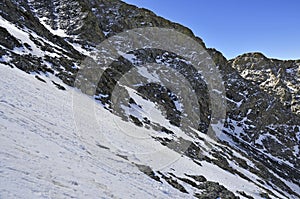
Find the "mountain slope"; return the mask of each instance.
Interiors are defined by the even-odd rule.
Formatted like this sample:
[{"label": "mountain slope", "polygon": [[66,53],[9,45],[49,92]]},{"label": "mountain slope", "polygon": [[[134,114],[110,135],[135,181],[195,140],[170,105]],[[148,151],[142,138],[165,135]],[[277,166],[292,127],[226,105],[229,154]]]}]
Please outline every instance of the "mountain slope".
[{"label": "mountain slope", "polygon": [[[49,197],[53,198],[72,197],[101,197],[105,198],[122,197],[128,198],[133,197],[160,197],[181,198],[186,196],[166,184],[161,184],[144,175],[132,164],[100,144],[95,143],[107,144],[100,140],[85,140],[86,137],[77,131],[72,114],[72,97],[80,98],[83,103],[95,103],[93,100],[71,89],[64,91],[57,90],[49,79],[46,84],[28,75],[1,65],[1,136],[1,171],[0,194],[1,198],[39,198]],[[88,123],[85,127],[86,132],[93,133],[97,136],[97,132],[89,122],[89,117],[94,114],[87,112],[82,112],[82,121]],[[107,118],[102,128],[110,127],[112,118]],[[99,107],[103,114],[110,115],[103,108]],[[52,77],[56,82],[58,78]]]},{"label": "mountain slope", "polygon": [[245,54],[238,57],[233,60],[230,60],[231,65],[246,79],[252,80],[260,86],[260,88],[275,96],[279,98],[280,100],[286,107],[291,108],[292,112],[299,115],[299,99],[300,95],[299,91],[300,75],[300,60],[292,61],[294,60],[284,61],[273,59],[268,59],[263,55],[259,53],[248,53],[250,54]]},{"label": "mountain slope", "polygon": [[[12,178],[10,186],[1,185],[1,193],[12,193],[16,186],[30,178],[19,179],[10,172],[14,170],[30,172],[35,169],[31,167],[17,168],[13,160],[26,161],[22,158],[6,159],[13,154],[18,154],[19,149],[12,147],[20,145],[22,137],[14,141],[10,136],[19,132],[12,127],[17,124],[40,133],[34,134],[32,140],[37,136],[45,136],[39,140],[49,144],[56,150],[64,150],[70,146],[73,150],[69,155],[61,154],[61,158],[74,156],[82,149],[83,157],[91,163],[83,165],[86,170],[102,162],[93,159],[105,150],[106,157],[114,162],[121,162],[120,168],[127,168],[123,173],[113,166],[107,173],[126,179],[135,184],[121,185],[130,188],[146,181],[154,186],[131,190],[130,194],[141,194],[139,190],[153,189],[149,197],[214,197],[231,198],[235,196],[260,198],[266,193],[273,198],[299,198],[300,177],[299,166],[300,119],[298,114],[299,100],[299,61],[282,61],[269,59],[257,53],[243,55],[228,61],[216,49],[206,49],[202,40],[194,36],[190,30],[182,26],[159,17],[150,11],[113,0],[29,1],[7,0],[0,3],[1,10],[0,27],[0,56],[3,91],[10,90],[9,94],[1,96],[2,107],[3,135],[11,145],[5,145],[1,157],[6,179]],[[93,96],[98,103],[79,94],[71,94],[78,74],[89,56],[94,60],[98,52],[97,44],[127,29],[149,27],[172,28],[192,38],[208,51],[221,73],[226,91],[227,113],[225,124],[219,127],[217,140],[210,139],[206,134],[210,121],[210,105],[207,90],[207,82],[200,75],[196,75],[190,63],[179,55],[159,49],[140,49],[122,54],[111,64],[109,69],[103,68],[103,74],[98,83],[92,86],[97,89]],[[146,64],[157,64],[176,70],[195,87],[201,110],[198,130],[182,131],[179,127],[185,112],[179,102],[180,97],[169,88],[151,82],[155,73],[144,66]],[[138,73],[150,83],[139,86],[136,91],[120,84],[120,78],[132,69],[138,69]],[[81,116],[81,111],[86,103],[99,108],[101,118],[108,118],[98,121],[85,110],[86,116],[98,124],[102,135],[108,136],[110,142],[101,141],[95,142],[99,129],[90,128],[95,124]],[[36,118],[32,104],[35,99],[23,97],[24,107],[20,101],[14,101],[24,96],[35,97],[31,92],[36,89],[25,83],[30,82],[43,93],[35,107],[36,111],[48,113]],[[96,192],[110,198],[109,192],[115,193],[119,197],[131,197],[122,194],[112,185],[117,179],[100,182],[113,190]],[[128,99],[129,103],[122,101],[114,104],[113,95],[119,85],[127,93],[124,99]],[[41,189],[55,186],[64,187],[65,180],[53,181],[41,185]],[[25,77],[15,70],[8,69],[7,66],[18,68],[33,75]],[[26,158],[33,159],[32,151],[34,147],[28,142]],[[74,133],[68,138],[55,138],[59,135],[63,135],[66,130]],[[93,193],[88,186],[79,188],[82,194]],[[21,125],[19,115],[29,112],[24,116],[30,120]],[[65,192],[60,188],[54,192],[61,196],[66,193],[77,195],[72,191]],[[70,159],[63,167],[83,161]],[[40,184],[39,175],[34,175],[33,185]],[[72,124],[72,112],[70,103],[73,103],[75,124]],[[139,179],[125,173],[135,170]],[[28,184],[27,191],[34,191],[33,186]],[[154,151],[162,147],[164,152],[158,153]],[[145,150],[147,156],[135,152]],[[80,98],[89,99],[89,102],[80,102]],[[54,158],[54,165],[63,160]],[[69,103],[68,99],[75,96],[75,101]],[[41,154],[53,155],[42,149]],[[50,166],[49,171],[56,171],[55,166]],[[77,172],[76,168],[72,167],[70,172]],[[22,133],[32,135],[30,130]],[[97,177],[98,170],[92,170]],[[17,96],[13,93],[26,93]],[[14,72],[18,78],[13,80]],[[14,113],[15,109],[24,111]],[[53,132],[44,132],[45,128]],[[59,148],[53,142],[61,144]],[[47,106],[38,107],[48,102]],[[162,82],[170,81],[162,78]],[[54,178],[61,174],[55,173]],[[98,183],[92,183],[93,188]],[[160,191],[159,186],[165,187]],[[58,172],[68,171],[63,169]],[[82,183],[88,182],[83,179]]]},{"label": "mountain slope", "polygon": [[[194,161],[189,158],[178,155],[148,136],[156,133],[123,121],[98,105],[90,98],[64,85],[68,91],[62,91],[55,88],[51,81],[60,81],[52,75],[45,83],[40,83],[40,81],[6,66],[1,65],[1,94],[1,180],[1,198],[15,197],[19,198],[28,197],[92,197],[96,196],[107,197],[120,197],[125,198],[146,196],[150,198],[184,198],[208,191],[211,196],[219,194],[225,198],[232,197],[232,194],[223,187],[208,180],[224,183],[225,187],[234,192],[239,191],[258,197],[258,193],[262,193],[269,188],[264,188],[230,173],[207,161]],[[220,150],[226,147],[216,143],[205,136],[201,135],[208,143],[202,142],[201,147],[214,146],[215,150]],[[133,133],[125,135],[119,129],[127,130],[127,132],[136,132],[145,136],[147,143],[133,137]],[[237,160],[251,162],[250,160],[243,158],[241,154],[235,152],[231,157]],[[166,155],[170,156],[173,163],[162,164],[161,158]],[[73,120],[74,109],[80,109],[80,118]],[[91,104],[96,107],[95,112],[91,112],[84,104]],[[80,103],[80,107],[73,107],[72,98],[76,98]],[[151,157],[151,161],[144,157],[158,152],[155,157]],[[153,172],[150,168],[158,168],[158,164],[163,169]],[[237,167],[235,160],[231,160],[230,165]],[[95,118],[99,118],[98,125],[93,124]],[[248,176],[254,180],[259,177],[252,175]],[[280,198],[285,196],[275,192]],[[129,152],[130,145],[135,147]],[[237,168],[243,173],[245,169]],[[115,121],[119,125],[115,127]],[[153,177],[147,177],[144,173]]]}]

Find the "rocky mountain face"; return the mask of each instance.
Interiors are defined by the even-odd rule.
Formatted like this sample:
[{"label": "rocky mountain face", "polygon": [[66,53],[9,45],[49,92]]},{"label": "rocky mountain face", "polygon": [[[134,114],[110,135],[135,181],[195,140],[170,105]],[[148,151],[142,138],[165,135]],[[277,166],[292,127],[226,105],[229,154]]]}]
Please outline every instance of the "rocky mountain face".
[{"label": "rocky mountain face", "polygon": [[[112,93],[121,77],[133,68],[138,68],[147,63],[164,65],[178,71],[189,81],[195,90],[201,110],[199,114],[198,130],[205,135],[210,123],[211,110],[206,83],[189,62],[178,55],[159,49],[140,49],[126,53],[113,61],[109,69],[103,68],[103,75],[95,86],[96,93],[92,96],[110,111],[126,121],[132,122],[142,128],[148,128],[168,135],[168,137],[152,136],[161,144],[189,158],[201,167],[201,162],[212,163],[221,169],[247,181],[262,191],[256,197],[267,198],[300,198],[300,147],[300,60],[285,61],[270,59],[259,53],[250,53],[239,56],[232,60],[227,60],[221,53],[214,49],[207,49],[203,41],[194,35],[191,30],[179,24],[174,23],[160,17],[148,10],[143,9],[115,0],[49,0],[45,1],[21,0],[5,0],[0,3],[0,63],[33,74],[39,81],[44,81],[48,74],[53,74],[61,79],[64,84],[74,87],[77,75],[83,61],[94,56],[97,52],[97,45],[106,39],[124,31],[135,28],[152,27],[171,28],[192,38],[207,50],[217,67],[221,72],[225,87],[227,106],[225,123],[221,128],[221,134],[216,141],[209,141],[198,135],[191,130],[185,130],[193,139],[189,140],[177,135],[165,124],[153,121],[150,117],[140,118],[131,112],[132,107],[143,108],[129,92],[123,99],[116,104],[112,99]],[[169,184],[182,192],[197,198],[257,198],[244,190],[234,192],[227,189],[225,183],[215,182],[206,180],[204,176],[179,176],[174,172],[165,172],[157,170],[152,170],[151,166],[136,164],[138,169],[155,180]],[[138,93],[146,99],[155,103],[165,111],[165,116],[173,127],[180,127],[180,122],[186,113],[177,106],[178,96],[167,87],[149,82],[136,88]],[[193,187],[194,192],[188,192],[182,184]],[[60,89],[65,89],[63,85],[51,82]],[[188,148],[180,147],[188,144]]]},{"label": "rocky mountain face", "polygon": [[299,60],[294,60],[284,61],[273,59],[268,59],[263,55],[259,53],[248,53],[240,56],[233,60],[230,60],[230,64],[240,73],[243,78],[254,81],[263,90],[278,98],[285,107],[290,108],[293,113],[299,115]]}]

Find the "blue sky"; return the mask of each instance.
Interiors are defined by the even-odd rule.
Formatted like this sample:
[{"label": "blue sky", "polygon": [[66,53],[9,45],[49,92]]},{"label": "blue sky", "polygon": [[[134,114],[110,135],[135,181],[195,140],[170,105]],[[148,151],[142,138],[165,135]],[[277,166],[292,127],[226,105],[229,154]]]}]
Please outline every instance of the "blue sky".
[{"label": "blue sky", "polygon": [[225,57],[230,59],[247,52],[261,52],[268,57],[283,59],[300,59],[300,0],[252,0],[250,1],[238,0],[162,0],[123,0],[127,3],[146,8],[151,10],[158,15],[188,27],[198,36],[202,38],[208,47],[214,47],[223,53]]}]

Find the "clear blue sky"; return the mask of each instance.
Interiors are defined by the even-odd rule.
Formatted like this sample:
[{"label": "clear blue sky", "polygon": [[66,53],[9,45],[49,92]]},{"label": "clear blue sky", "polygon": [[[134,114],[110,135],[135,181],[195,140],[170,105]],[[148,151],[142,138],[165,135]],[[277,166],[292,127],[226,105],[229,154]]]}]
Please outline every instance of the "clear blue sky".
[{"label": "clear blue sky", "polygon": [[241,54],[248,52],[262,52],[268,57],[283,59],[300,59],[300,0],[253,0],[249,1],[241,0],[152,0],[124,0],[125,2],[151,10],[158,15],[188,27],[198,36],[202,38],[208,47],[213,47],[219,50],[229,59]]}]

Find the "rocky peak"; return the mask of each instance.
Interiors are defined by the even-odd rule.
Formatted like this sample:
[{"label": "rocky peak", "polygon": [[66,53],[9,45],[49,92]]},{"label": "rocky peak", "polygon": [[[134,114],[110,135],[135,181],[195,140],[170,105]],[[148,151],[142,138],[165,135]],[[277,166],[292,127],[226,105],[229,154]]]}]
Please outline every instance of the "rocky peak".
[{"label": "rocky peak", "polygon": [[230,61],[230,63],[234,69],[235,69],[240,73],[243,78],[250,80],[254,82],[263,90],[275,96],[280,100],[283,105],[291,109],[293,113],[298,114],[300,113],[300,103],[299,99],[300,95],[299,85],[300,81],[299,71],[300,67],[300,60],[293,60],[283,61],[275,59],[270,59],[266,58],[263,54],[259,53],[249,53],[240,56]]}]

